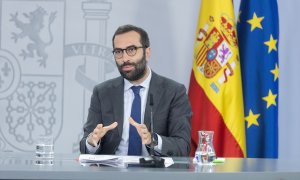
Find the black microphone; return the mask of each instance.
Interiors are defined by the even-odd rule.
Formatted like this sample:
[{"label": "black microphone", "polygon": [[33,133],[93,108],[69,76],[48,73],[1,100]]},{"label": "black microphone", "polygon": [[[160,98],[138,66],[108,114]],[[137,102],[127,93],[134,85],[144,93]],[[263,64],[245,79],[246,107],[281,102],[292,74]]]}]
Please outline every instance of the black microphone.
[{"label": "black microphone", "polygon": [[[154,155],[154,146],[153,139],[154,129],[153,112],[153,104],[154,106],[153,94],[150,93],[149,99],[150,113],[150,124],[151,122],[150,128],[151,136],[150,153],[151,159],[148,160],[144,158],[140,158],[139,161],[141,166],[144,167],[154,167],[156,168],[165,167],[164,165],[164,161],[166,161],[162,158]],[[145,145],[148,147],[150,146]]]},{"label": "black microphone", "polygon": [[150,94],[150,100],[149,104],[150,108],[150,124],[151,122],[150,126],[151,138],[150,153],[151,156],[154,156],[154,152],[153,137],[154,130],[153,121],[153,107],[154,103],[153,98],[153,94]]},{"label": "black microphone", "polygon": [[150,94],[150,100],[149,104],[151,108],[152,108],[154,104],[153,95],[154,94]]}]

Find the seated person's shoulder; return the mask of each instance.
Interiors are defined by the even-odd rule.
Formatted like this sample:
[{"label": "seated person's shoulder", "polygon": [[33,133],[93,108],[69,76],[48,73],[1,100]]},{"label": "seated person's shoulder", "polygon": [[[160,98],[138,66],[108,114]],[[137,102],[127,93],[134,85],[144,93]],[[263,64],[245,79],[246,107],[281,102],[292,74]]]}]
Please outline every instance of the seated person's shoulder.
[{"label": "seated person's shoulder", "polygon": [[172,79],[166,77],[160,76],[160,77],[162,81],[162,87],[163,85],[165,89],[166,88],[170,90],[178,90],[185,89],[185,86],[182,84]]},{"label": "seated person's shoulder", "polygon": [[120,77],[116,77],[118,78],[115,78],[108,80],[96,85],[94,88],[94,92],[95,90],[99,91],[108,90],[112,88],[114,88],[118,86],[122,85],[123,79]]}]

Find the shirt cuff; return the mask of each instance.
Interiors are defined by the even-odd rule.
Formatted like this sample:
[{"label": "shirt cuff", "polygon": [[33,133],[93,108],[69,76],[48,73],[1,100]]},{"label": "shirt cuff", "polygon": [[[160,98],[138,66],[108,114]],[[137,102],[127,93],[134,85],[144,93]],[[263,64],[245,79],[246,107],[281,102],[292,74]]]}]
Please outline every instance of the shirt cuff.
[{"label": "shirt cuff", "polygon": [[161,153],[162,147],[162,140],[161,136],[157,134],[158,138],[158,145],[154,147],[154,150],[160,153]]}]

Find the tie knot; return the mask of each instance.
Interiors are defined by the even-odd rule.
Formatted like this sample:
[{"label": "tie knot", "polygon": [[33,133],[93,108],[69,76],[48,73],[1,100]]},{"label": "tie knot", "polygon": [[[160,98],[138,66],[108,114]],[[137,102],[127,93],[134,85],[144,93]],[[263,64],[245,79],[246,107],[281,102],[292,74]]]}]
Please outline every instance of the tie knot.
[{"label": "tie knot", "polygon": [[133,92],[135,95],[139,95],[140,89],[143,87],[141,86],[132,86],[131,88]]}]

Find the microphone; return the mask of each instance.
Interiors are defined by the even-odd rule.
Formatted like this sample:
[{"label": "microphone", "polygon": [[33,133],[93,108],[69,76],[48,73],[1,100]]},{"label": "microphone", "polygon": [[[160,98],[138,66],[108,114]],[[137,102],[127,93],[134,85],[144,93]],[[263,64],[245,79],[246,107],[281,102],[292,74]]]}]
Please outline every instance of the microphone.
[{"label": "microphone", "polygon": [[[165,167],[164,164],[164,159],[158,156],[155,156],[154,153],[155,150],[154,149],[153,137],[154,131],[153,112],[153,104],[154,106],[153,94],[150,93],[149,99],[150,113],[150,124],[151,122],[150,128],[151,136],[150,153],[151,159],[148,160],[144,158],[140,158],[139,161],[141,166],[144,167],[154,167],[156,168]],[[147,147],[149,147],[148,145]]]},{"label": "microphone", "polygon": [[154,130],[153,123],[153,104],[154,106],[153,98],[153,94],[150,94],[150,100],[149,104],[150,108],[150,124],[151,122],[150,126],[151,138],[150,153],[151,156],[154,156],[154,152],[153,137]]}]

